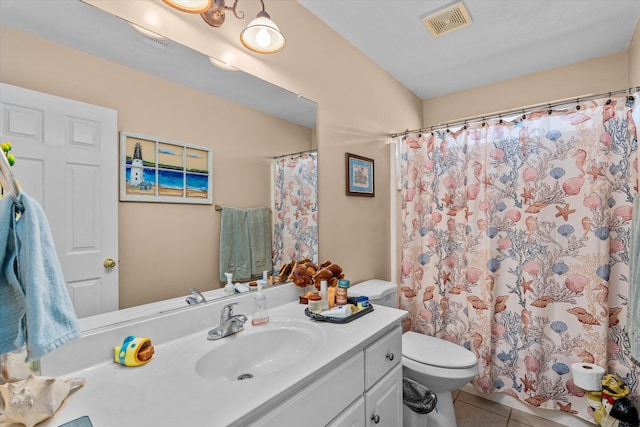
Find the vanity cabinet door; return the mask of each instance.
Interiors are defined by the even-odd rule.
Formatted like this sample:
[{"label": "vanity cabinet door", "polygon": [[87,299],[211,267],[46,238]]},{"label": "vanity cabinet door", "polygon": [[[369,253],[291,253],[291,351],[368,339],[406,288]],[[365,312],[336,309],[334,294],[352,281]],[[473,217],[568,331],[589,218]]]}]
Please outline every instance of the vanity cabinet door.
[{"label": "vanity cabinet door", "polygon": [[402,332],[400,327],[394,329],[389,333],[365,349],[366,376],[365,379],[365,388],[369,389],[393,367],[401,363],[402,357]]},{"label": "vanity cabinet door", "polygon": [[351,405],[330,423],[327,427],[366,427],[365,414],[365,402],[363,397],[361,397]]},{"label": "vanity cabinet door", "polygon": [[365,393],[365,419],[367,427],[395,427],[402,426],[402,417],[403,413],[402,409],[402,368],[401,364],[397,364],[385,377],[373,387]]},{"label": "vanity cabinet door", "polygon": [[354,401],[361,396],[364,388],[364,361],[363,352],[359,351],[356,355],[339,365],[326,368],[326,373],[320,379],[306,387],[295,395],[273,409],[269,410],[249,425],[253,427],[294,426],[317,427],[325,427],[335,416],[343,411],[349,403]]}]

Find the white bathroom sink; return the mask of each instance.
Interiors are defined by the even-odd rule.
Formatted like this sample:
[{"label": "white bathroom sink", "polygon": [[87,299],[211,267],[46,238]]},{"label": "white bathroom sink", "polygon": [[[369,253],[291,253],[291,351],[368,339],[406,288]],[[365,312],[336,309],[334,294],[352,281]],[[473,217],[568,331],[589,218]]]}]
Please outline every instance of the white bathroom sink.
[{"label": "white bathroom sink", "polygon": [[212,381],[233,382],[246,379],[249,384],[253,378],[260,378],[277,373],[297,363],[301,363],[315,351],[321,349],[326,340],[326,335],[323,330],[311,321],[291,320],[283,320],[279,319],[260,326],[250,327],[239,333],[219,340],[217,346],[200,357],[195,364],[195,371],[201,377]]}]

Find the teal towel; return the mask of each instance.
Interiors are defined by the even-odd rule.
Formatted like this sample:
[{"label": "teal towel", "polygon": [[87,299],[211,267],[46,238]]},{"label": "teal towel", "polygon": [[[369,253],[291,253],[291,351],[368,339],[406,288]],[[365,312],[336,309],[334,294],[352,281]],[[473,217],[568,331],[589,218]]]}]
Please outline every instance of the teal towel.
[{"label": "teal towel", "polygon": [[262,275],[263,271],[272,271],[272,254],[271,231],[270,208],[253,208],[247,209],[247,224],[249,232],[251,263],[251,272],[254,277]]},{"label": "teal towel", "polygon": [[15,246],[15,235],[14,231],[15,221],[14,203],[11,197],[5,196],[0,201],[0,355],[18,348],[15,343],[21,340],[17,336],[23,336],[22,322],[25,312],[25,295],[16,275],[15,269],[17,252]]},{"label": "teal towel", "polygon": [[219,274],[221,283],[226,281],[225,272],[233,274],[233,281],[245,281],[251,279],[251,258],[249,234],[249,230],[247,226],[247,215],[246,210],[229,207],[222,207],[221,218],[219,261]]},{"label": "teal towel", "polygon": [[20,220],[16,220],[15,203],[12,197],[3,197],[0,201],[0,248],[4,248],[0,273],[0,353],[14,350],[26,345],[27,351],[27,361],[38,359],[64,344],[80,336],[77,318],[67,292],[66,286],[49,227],[45,214],[38,202],[23,192],[20,197],[24,207]]},{"label": "teal towel", "polygon": [[630,263],[629,304],[628,326],[631,333],[630,354],[636,360],[640,360],[640,195],[636,195],[634,201],[631,231],[630,254],[629,253]]}]

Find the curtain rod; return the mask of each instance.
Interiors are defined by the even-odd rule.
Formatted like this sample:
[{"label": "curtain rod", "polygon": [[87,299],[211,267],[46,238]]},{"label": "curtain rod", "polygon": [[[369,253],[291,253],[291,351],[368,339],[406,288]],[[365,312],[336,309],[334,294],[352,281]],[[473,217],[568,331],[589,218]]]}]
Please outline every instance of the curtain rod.
[{"label": "curtain rod", "polygon": [[272,157],[275,159],[278,159],[283,157],[300,155],[303,154],[307,153],[316,152],[317,154],[317,148],[315,149],[311,149],[293,153],[276,156]]},{"label": "curtain rod", "polygon": [[555,101],[550,103],[544,103],[536,104],[524,107],[505,110],[482,115],[471,116],[463,119],[456,119],[450,122],[441,123],[428,127],[410,130],[408,129],[402,132],[398,132],[388,135],[393,138],[410,133],[432,131],[438,129],[463,125],[473,121],[500,118],[505,115],[516,114],[523,114],[537,110],[541,108],[551,109],[556,107],[573,103],[579,104],[580,101],[588,101],[601,98],[605,96],[610,96],[625,93],[637,93],[640,89],[639,85],[628,89],[587,95]]}]

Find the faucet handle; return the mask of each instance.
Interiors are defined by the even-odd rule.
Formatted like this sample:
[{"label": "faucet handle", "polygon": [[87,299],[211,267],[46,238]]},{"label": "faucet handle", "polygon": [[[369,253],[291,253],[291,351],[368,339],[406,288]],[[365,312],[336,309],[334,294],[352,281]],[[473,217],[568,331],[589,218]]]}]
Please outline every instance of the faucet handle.
[{"label": "faucet handle", "polygon": [[186,302],[190,305],[192,305],[206,302],[206,299],[203,294],[196,289],[194,288],[189,288],[190,293],[191,292],[192,296],[190,296],[186,297]]},{"label": "faucet handle", "polygon": [[221,322],[225,320],[230,318],[234,314],[233,307],[238,304],[240,303],[236,302],[235,303],[231,303],[224,306],[221,313]]}]

